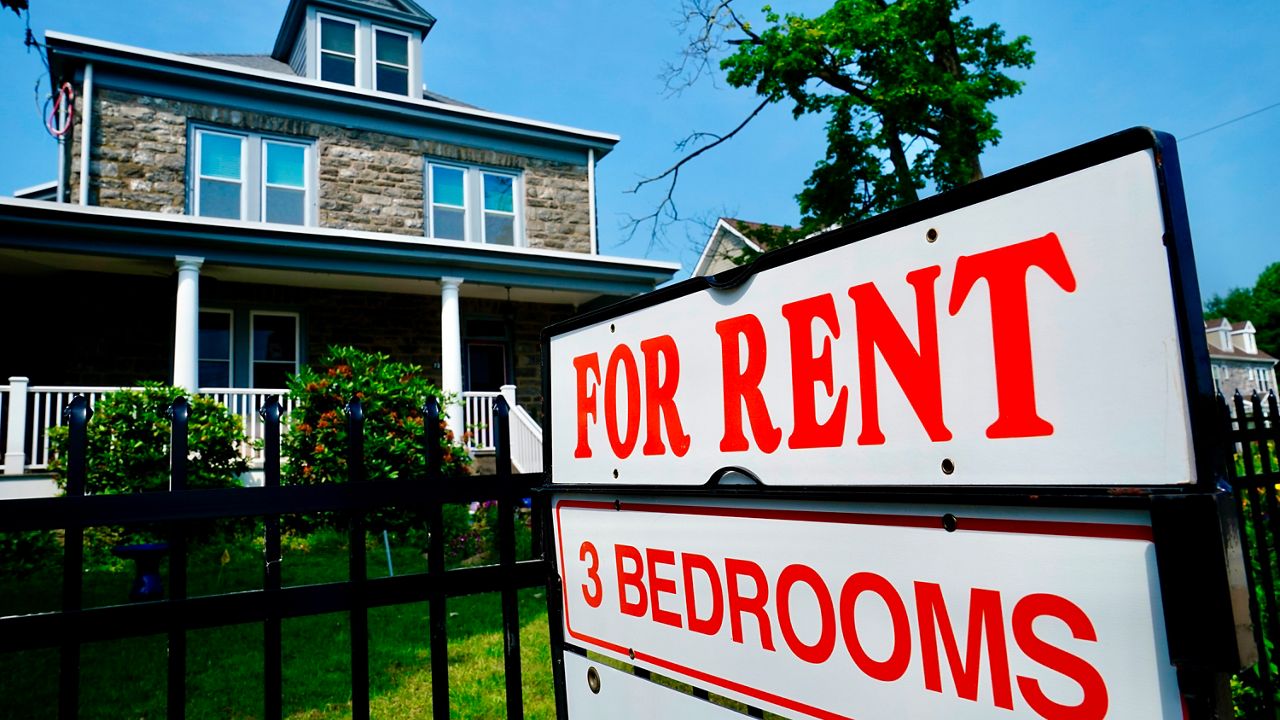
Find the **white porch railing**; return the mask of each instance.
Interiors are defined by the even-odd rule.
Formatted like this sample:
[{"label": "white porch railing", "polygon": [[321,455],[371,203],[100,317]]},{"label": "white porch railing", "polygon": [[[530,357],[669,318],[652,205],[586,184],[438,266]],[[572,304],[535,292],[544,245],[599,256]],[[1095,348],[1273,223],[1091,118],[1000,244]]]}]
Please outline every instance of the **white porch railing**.
[{"label": "white porch railing", "polygon": [[282,410],[282,423],[286,421],[292,405],[287,389],[230,388],[201,388],[198,394],[210,397],[228,408],[240,417],[248,440],[241,445],[241,455],[253,462],[260,462],[262,458],[262,450],[256,441],[264,440],[264,424],[258,413],[265,403],[267,398],[272,395],[280,395]]},{"label": "white porch railing", "polygon": [[538,423],[521,406],[513,406],[510,416],[511,420],[511,445],[512,463],[516,472],[541,472],[543,468],[543,444],[542,431]]},{"label": "white porch railing", "polygon": [[[105,393],[121,388],[102,386],[29,386],[25,377],[9,378],[9,385],[0,386],[0,414],[6,431],[0,438],[6,439],[0,474],[14,475],[47,470],[49,461],[48,429],[62,425],[62,411],[77,394],[87,395],[91,408]],[[490,451],[494,449],[493,406],[495,398],[505,395],[512,407],[512,460],[518,472],[536,472],[542,469],[541,430],[527,412],[515,405],[515,386],[504,386],[504,392],[463,392],[464,427],[472,431],[465,445],[473,451]],[[199,394],[211,397],[241,417],[248,441],[241,446],[242,455],[252,461],[261,461],[261,450],[254,447],[265,433],[258,412],[269,395],[279,394],[286,414],[292,406],[286,390],[247,388],[201,388]]]},{"label": "white porch railing", "polygon": [[492,451],[495,447],[495,441],[493,421],[493,409],[494,401],[503,394],[499,392],[488,392],[472,391],[462,393],[464,412],[464,430],[470,434],[464,444],[469,450]]}]

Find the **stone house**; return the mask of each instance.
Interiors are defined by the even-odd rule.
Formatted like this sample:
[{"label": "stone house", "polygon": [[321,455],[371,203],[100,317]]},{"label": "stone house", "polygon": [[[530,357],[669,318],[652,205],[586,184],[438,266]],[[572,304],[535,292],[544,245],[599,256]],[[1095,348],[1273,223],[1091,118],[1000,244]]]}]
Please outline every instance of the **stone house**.
[{"label": "stone house", "polygon": [[1257,347],[1255,326],[1249,321],[1233,322],[1226,318],[1217,318],[1204,321],[1210,359],[1211,373],[1216,391],[1230,399],[1237,391],[1247,399],[1255,392],[1264,397],[1276,389],[1275,358]]},{"label": "stone house", "polygon": [[487,408],[500,391],[518,403],[526,432],[536,436],[542,411],[539,333],[544,326],[580,311],[649,290],[674,275],[676,264],[600,255],[597,247],[594,174],[619,137],[481,109],[425,89],[422,47],[437,20],[411,0],[291,0],[269,55],[183,55],[49,31],[45,41],[53,81],[75,88],[74,114],[60,145],[57,180],[0,200],[0,303],[22,308],[26,324],[0,351],[0,430],[7,474],[39,470],[47,459],[42,434],[71,395],[157,379],[222,398],[255,427],[254,409],[300,365],[318,359],[331,344],[350,344],[424,366],[434,381],[461,399],[450,411],[453,426],[485,426]]}]

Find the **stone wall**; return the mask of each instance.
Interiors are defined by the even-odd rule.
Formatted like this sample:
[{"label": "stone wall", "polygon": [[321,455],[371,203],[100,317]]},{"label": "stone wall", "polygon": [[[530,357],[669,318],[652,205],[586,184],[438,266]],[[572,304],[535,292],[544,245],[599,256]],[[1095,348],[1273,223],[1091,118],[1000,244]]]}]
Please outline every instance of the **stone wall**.
[{"label": "stone wall", "polygon": [[[589,190],[586,167],[416,138],[401,137],[231,109],[100,89],[95,93],[91,168],[90,203],[104,206],[180,214],[186,212],[188,123],[192,121],[236,129],[316,139],[319,170],[319,224],[324,227],[422,236],[424,209],[424,160],[426,156],[523,171],[525,234],[528,247],[583,252],[590,252]],[[79,180],[79,136],[75,137],[72,149],[71,197],[77,197]]]},{"label": "stone wall", "polygon": [[[1271,390],[1276,389],[1276,375],[1274,367],[1268,368],[1265,363],[1251,363],[1212,358],[1211,365],[1214,378],[1215,388],[1230,400],[1238,390],[1247,400],[1255,391],[1264,396]],[[1256,375],[1260,370],[1264,372],[1264,383],[1260,384]]]}]

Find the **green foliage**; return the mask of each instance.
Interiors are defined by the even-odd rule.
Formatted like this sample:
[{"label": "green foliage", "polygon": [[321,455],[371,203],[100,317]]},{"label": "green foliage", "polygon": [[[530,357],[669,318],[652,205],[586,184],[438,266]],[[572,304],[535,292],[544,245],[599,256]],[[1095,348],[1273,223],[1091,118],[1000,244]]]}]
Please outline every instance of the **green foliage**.
[{"label": "green foliage", "polygon": [[[184,389],[155,383],[143,383],[139,390],[125,389],[109,392],[95,403],[93,416],[87,426],[86,494],[124,494],[168,490],[172,423],[167,414],[170,404],[187,393]],[[196,396],[188,399],[190,408],[188,438],[189,459],[187,484],[190,489],[237,487],[248,466],[239,449],[245,438],[240,417],[211,398]],[[117,544],[152,541],[159,538],[142,528],[96,527],[85,530],[91,561],[111,564],[104,551]],[[60,490],[66,490],[68,428],[64,426],[49,429],[51,453],[50,469]],[[235,522],[189,525],[187,530],[198,536]]]},{"label": "green foliage", "polygon": [[[304,368],[288,382],[293,405],[282,442],[282,453],[289,461],[282,469],[282,481],[288,484],[312,484],[345,482],[347,478],[347,403],[360,399],[365,417],[364,448],[367,477],[372,481],[427,477],[426,429],[422,409],[429,397],[434,397],[444,406],[446,398],[441,391],[425,379],[419,366],[391,361],[386,354],[364,352],[351,347],[331,347],[317,368]],[[469,474],[471,458],[448,429],[441,436],[442,474],[448,478]],[[421,523],[407,512],[383,511],[374,519],[376,528],[403,531]],[[322,517],[303,518],[295,529],[304,531],[331,522]]]},{"label": "green foliage", "polygon": [[[794,115],[817,114],[826,116],[827,150],[797,197],[802,214],[801,226],[780,231],[765,227],[752,237],[766,249],[787,244],[811,233],[853,222],[916,201],[920,191],[930,186],[942,192],[982,177],[979,153],[1000,140],[991,103],[1019,93],[1023,83],[1006,75],[1006,69],[1031,67],[1035,56],[1025,35],[1007,41],[999,24],[977,26],[971,18],[955,14],[968,0],[835,0],[829,10],[812,17],[764,9],[764,26],[758,31],[722,4],[689,0],[696,16],[746,35],[733,41],[735,50],[719,62],[730,86],[752,89],[769,103],[790,103]],[[758,254],[748,251],[739,260],[750,261]]]},{"label": "green foliage", "polygon": [[55,531],[40,530],[36,531],[13,531],[0,533],[0,574],[9,579],[25,577],[44,567],[48,567],[57,563],[61,556],[61,548]]},{"label": "green foliage", "polygon": [[1259,349],[1272,355],[1280,355],[1280,262],[1275,262],[1266,267],[1259,275],[1252,288],[1235,288],[1229,291],[1225,297],[1216,294],[1206,301],[1204,310],[1206,318],[1227,318],[1233,321],[1251,321],[1257,330],[1256,338]]},{"label": "green foliage", "polygon": [[[187,393],[184,389],[155,383],[143,383],[140,390],[124,389],[107,393],[94,405],[94,413],[87,427],[86,493],[91,494],[118,494],[168,490],[169,482],[171,421],[167,416],[169,405]],[[239,476],[249,468],[239,449],[245,438],[241,419],[222,404],[208,397],[196,396],[188,399],[190,408],[188,442],[189,458],[187,485],[192,489],[240,486]],[[64,426],[50,429],[49,436],[52,454],[50,469],[59,488],[65,491],[68,429]]]}]

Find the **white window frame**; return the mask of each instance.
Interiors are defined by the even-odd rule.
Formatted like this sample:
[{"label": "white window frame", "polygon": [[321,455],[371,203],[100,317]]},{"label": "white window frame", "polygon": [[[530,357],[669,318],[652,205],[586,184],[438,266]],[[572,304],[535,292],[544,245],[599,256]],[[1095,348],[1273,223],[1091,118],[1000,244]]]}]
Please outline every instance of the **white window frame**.
[{"label": "white window frame", "polygon": [[[413,55],[412,48],[413,34],[402,30],[380,25],[372,25],[370,29],[371,46],[370,59],[370,85],[372,89],[381,92],[386,92],[400,96],[413,96],[413,84],[414,74],[412,70]],[[405,37],[406,62],[403,66],[378,60],[377,49],[377,34],[380,31]],[[377,85],[377,71],[379,63],[391,67],[404,69],[406,76],[406,90],[404,94],[381,90]]]},{"label": "white window frame", "polygon": [[317,145],[315,139],[224,128],[192,122],[188,136],[189,145],[196,148],[187,174],[190,200],[188,210],[188,215],[199,216],[201,175],[200,171],[202,135],[208,133],[241,139],[241,208],[239,221],[265,222],[266,192],[266,161],[265,142],[272,142],[304,147],[304,174],[305,190],[303,227],[314,227],[317,223],[318,174],[316,157]]},{"label": "white window frame", "polygon": [[294,186],[269,183],[267,167],[268,155],[266,148],[267,143],[275,143],[279,145],[290,145],[303,148],[304,152],[303,181],[304,203],[303,226],[312,226],[315,185],[312,180],[313,174],[313,151],[315,144],[304,140],[297,140],[268,135],[261,135],[256,139],[261,150],[259,165],[259,219],[266,223],[267,193],[268,187],[274,187],[278,189],[297,190]]},{"label": "white window frame", "polygon": [[[227,388],[235,388],[235,314],[233,310],[225,308],[214,308],[200,307],[197,313],[223,314],[228,317],[228,328],[229,336],[227,361],[228,365],[228,383]],[[197,351],[197,375],[199,370],[199,364],[207,360],[221,360],[221,358],[204,357],[201,351]],[[196,382],[199,386],[199,376]],[[205,389],[202,385],[201,390]]]},{"label": "white window frame", "polygon": [[[487,225],[485,221],[486,214],[491,213],[497,215],[508,216],[512,218],[513,247],[523,246],[523,230],[520,209],[523,204],[519,201],[523,196],[523,189],[520,173],[490,169],[480,169],[478,182],[479,196],[478,208],[481,242],[491,244],[487,237]],[[512,179],[512,208],[510,212],[489,209],[484,206],[484,178],[488,175],[506,177]]]},{"label": "white window frame", "polygon": [[[249,314],[249,351],[248,360],[249,388],[257,388],[256,377],[256,364],[260,362],[283,365],[285,361],[256,360],[254,343],[256,324],[256,318],[260,316],[285,317],[291,317],[294,321],[294,347],[293,374],[297,373],[301,360],[300,333],[300,314],[295,312],[252,310]],[[268,389],[284,389],[282,388],[264,388]]]},{"label": "white window frame", "polygon": [[[361,24],[358,20],[342,16],[324,13],[317,13],[315,24],[316,53],[315,57],[316,67],[315,77],[319,80],[343,87],[362,87],[362,65],[361,61],[362,39]],[[323,49],[323,22],[327,19],[353,26],[353,41],[355,53],[349,56],[344,53]],[[323,78],[322,66],[322,57],[326,53],[342,57],[350,57],[354,62],[353,81],[351,85]]]},{"label": "white window frame", "polygon": [[[495,175],[513,178],[513,206],[512,210],[514,243],[510,246],[502,245],[498,247],[526,247],[524,208],[524,175],[522,170],[468,164],[447,160],[428,158],[424,164],[425,186],[424,211],[426,215],[424,225],[426,237],[447,242],[472,242],[488,244],[485,234],[484,216],[487,211],[507,215],[506,211],[486,210],[484,206],[484,175]],[[463,182],[464,240],[460,241],[443,238],[436,238],[433,208],[436,204],[433,199],[433,176],[431,170],[437,166],[458,169],[464,172]],[[442,207],[457,209],[456,205],[442,205]]]},{"label": "white window frame", "polygon": [[[448,242],[471,242],[473,237],[471,218],[471,193],[469,189],[472,183],[471,178],[474,174],[468,166],[456,163],[429,160],[426,164],[426,208],[427,216],[425,226],[431,233],[427,237]],[[435,232],[436,226],[434,214],[434,208],[438,205],[445,208],[456,210],[458,206],[434,202],[434,175],[432,171],[436,166],[458,170],[463,173],[463,222],[464,236],[461,241],[449,238],[436,238]]]},{"label": "white window frame", "polygon": [[[192,215],[204,217],[200,214],[202,181],[205,177],[202,172],[203,137],[208,134],[240,139],[241,156],[240,161],[240,210],[238,219],[244,220],[248,214],[248,195],[247,188],[249,184],[248,169],[249,142],[246,134],[227,131],[210,127],[194,127],[193,135],[195,151],[190,175],[193,180],[193,210]],[[210,181],[230,182],[225,178],[209,176]]]}]

